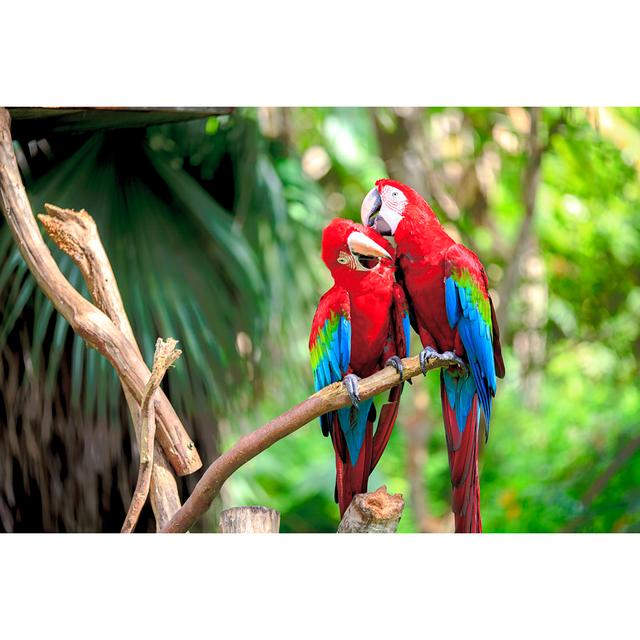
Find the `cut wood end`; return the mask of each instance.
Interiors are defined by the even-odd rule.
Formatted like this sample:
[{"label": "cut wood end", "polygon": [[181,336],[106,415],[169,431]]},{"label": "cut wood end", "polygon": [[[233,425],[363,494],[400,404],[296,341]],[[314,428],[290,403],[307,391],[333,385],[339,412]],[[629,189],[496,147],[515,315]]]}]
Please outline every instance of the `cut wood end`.
[{"label": "cut wood end", "polygon": [[400,494],[388,494],[385,484],[373,492],[365,494],[357,494],[354,499],[357,503],[358,508],[374,520],[393,520],[401,516],[404,506],[403,496]]},{"label": "cut wood end", "polygon": [[357,494],[345,512],[338,528],[338,533],[392,533],[396,531],[404,508],[404,501],[401,494],[389,495],[385,485],[375,491],[367,494]]},{"label": "cut wood end", "polygon": [[245,507],[235,507],[222,511],[219,518],[219,531],[222,533],[278,533],[280,524],[280,512],[263,506],[247,506]]}]

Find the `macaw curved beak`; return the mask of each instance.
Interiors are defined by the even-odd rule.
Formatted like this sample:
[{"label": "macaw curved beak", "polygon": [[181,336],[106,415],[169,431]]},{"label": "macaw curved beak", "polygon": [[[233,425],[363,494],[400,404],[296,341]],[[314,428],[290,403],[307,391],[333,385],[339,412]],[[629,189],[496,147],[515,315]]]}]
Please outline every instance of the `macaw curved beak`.
[{"label": "macaw curved beak", "polygon": [[354,231],[348,236],[347,243],[352,254],[369,257],[392,259],[390,254],[373,240],[360,231]]},{"label": "macaw curved beak", "polygon": [[382,199],[376,186],[367,195],[364,199],[361,206],[361,217],[363,225],[374,228],[379,233],[384,236],[392,235],[392,231],[391,227],[381,212],[382,206]]},{"label": "macaw curved beak", "polygon": [[373,227],[376,214],[379,212],[382,206],[382,200],[377,187],[374,187],[366,196],[363,201],[361,207],[361,216],[362,224],[367,227]]}]

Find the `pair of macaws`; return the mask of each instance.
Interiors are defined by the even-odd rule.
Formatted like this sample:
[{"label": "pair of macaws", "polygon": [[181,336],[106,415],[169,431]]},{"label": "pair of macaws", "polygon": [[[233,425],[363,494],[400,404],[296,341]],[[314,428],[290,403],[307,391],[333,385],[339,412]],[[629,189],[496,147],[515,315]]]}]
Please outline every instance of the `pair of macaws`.
[{"label": "pair of macaws", "polygon": [[[441,397],[453,493],[452,500],[456,532],[481,532],[478,467],[479,406],[485,417],[485,439],[488,435],[492,400],[496,391],[496,378],[505,376],[498,327],[484,268],[475,254],[450,238],[425,200],[411,188],[396,181],[383,179],[366,195],[361,208],[362,225],[343,219],[333,220],[322,233],[322,257],[336,284],[322,296],[313,320],[309,344],[316,391],[336,381],[343,381],[353,405],[321,416],[322,433],[332,438],[336,462],[336,498],[342,516],[355,494],[366,492],[368,479],[386,447],[398,413],[403,384],[391,389],[388,402],[382,406],[375,431],[376,410],[372,400],[359,401],[358,380],[391,365],[402,375],[401,359],[409,355],[410,326],[419,334],[423,348],[419,358],[424,372],[429,359],[436,356],[451,362],[451,366],[441,370]],[[397,247],[395,251],[385,238],[392,235]]]}]

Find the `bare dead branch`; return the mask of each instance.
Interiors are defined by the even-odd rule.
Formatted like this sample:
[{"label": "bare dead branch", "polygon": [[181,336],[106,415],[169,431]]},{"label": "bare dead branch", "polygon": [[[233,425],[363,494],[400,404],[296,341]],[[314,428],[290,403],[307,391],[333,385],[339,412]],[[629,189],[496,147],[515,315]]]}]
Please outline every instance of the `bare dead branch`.
[{"label": "bare dead branch", "polygon": [[[187,531],[207,510],[230,475],[243,465],[282,438],[294,432],[325,413],[350,405],[350,400],[347,392],[342,383],[338,382],[326,387],[271,421],[251,433],[244,436],[228,451],[223,454],[210,465],[196,485],[191,495],[162,531],[174,533]],[[398,374],[392,366],[386,368],[360,381],[359,386],[361,400],[368,399],[393,387],[400,383]],[[403,381],[421,374],[419,356],[415,356],[402,360],[404,368]],[[434,358],[428,361],[427,371],[450,366],[450,362]]]},{"label": "bare dead branch", "polygon": [[219,531],[222,533],[279,533],[280,521],[280,515],[278,511],[262,506],[247,506],[231,508],[221,512],[219,519]]},{"label": "bare dead branch", "polygon": [[[130,341],[142,360],[142,355],[128,319],[114,274],[94,220],[87,212],[60,208],[50,204],[45,204],[46,215],[42,214],[38,216],[48,234],[62,251],[70,255],[79,268],[97,307],[106,314]],[[158,531],[166,524],[181,505],[177,484],[170,465],[157,441],[154,444],[154,452],[151,476],[151,502]],[[141,418],[139,405],[130,391],[121,379],[122,387],[131,416],[137,441],[140,449]],[[160,389],[155,397],[164,395]]]},{"label": "bare dead branch", "polygon": [[121,533],[130,533],[135,529],[140,513],[148,496],[152,474],[154,443],[156,428],[155,406],[154,397],[167,370],[183,352],[176,349],[177,341],[172,338],[165,340],[157,339],[151,375],[145,389],[140,409],[141,422],[139,442],[140,456],[138,477],[136,486]]},{"label": "bare dead branch", "polygon": [[[146,382],[150,376],[150,372],[131,340],[101,311],[78,293],[61,273],[41,235],[32,212],[20,175],[15,156],[10,131],[10,119],[7,110],[0,108],[0,203],[19,250],[41,289],[78,335],[107,358],[114,367],[123,383],[129,388],[137,402],[141,403]],[[185,475],[196,471],[202,464],[194,445],[177,415],[166,398],[161,398],[157,408],[158,420],[158,438],[168,459],[178,474]],[[78,247],[69,246],[72,251]]]},{"label": "bare dead branch", "polygon": [[356,495],[344,514],[339,526],[337,533],[395,533],[402,515],[404,507],[404,501],[401,494],[390,495],[387,491],[387,487],[383,485],[374,492]]}]

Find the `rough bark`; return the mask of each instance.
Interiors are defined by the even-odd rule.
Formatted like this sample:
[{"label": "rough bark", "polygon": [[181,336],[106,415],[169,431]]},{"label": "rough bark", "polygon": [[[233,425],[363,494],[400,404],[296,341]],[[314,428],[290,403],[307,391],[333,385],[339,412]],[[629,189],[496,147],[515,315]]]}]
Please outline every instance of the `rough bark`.
[{"label": "rough bark", "polygon": [[[196,485],[192,494],[162,531],[172,533],[187,531],[207,510],[230,475],[243,465],[279,440],[297,430],[325,413],[350,405],[350,398],[343,384],[339,382],[326,387],[292,408],[251,433],[244,436],[228,451],[223,454],[210,465]],[[393,387],[400,383],[399,375],[393,367],[386,368],[360,381],[359,388],[361,400],[368,399]],[[422,374],[418,355],[402,360],[404,368],[403,381]],[[432,358],[427,365],[427,371],[450,366],[450,362]]]},{"label": "rough bark", "polygon": [[246,506],[233,508],[222,511],[219,520],[219,531],[222,533],[279,533],[280,521],[280,515],[278,511],[261,506]]},{"label": "rough bark", "polygon": [[[40,287],[59,313],[63,315],[76,333],[108,359],[116,370],[121,380],[131,391],[136,401],[141,404],[146,383],[150,375],[150,371],[131,342],[105,314],[78,293],[61,273],[38,228],[18,169],[10,133],[10,119],[7,110],[0,108],[0,204],[17,245],[27,265]],[[178,474],[185,475],[193,472],[203,465],[193,443],[166,397],[161,397],[156,409],[158,420],[158,438],[168,459]]]},{"label": "rough bark", "polygon": [[[122,301],[118,286],[94,220],[86,211],[76,211],[60,208],[50,204],[45,204],[46,213],[38,216],[48,234],[60,249],[69,255],[79,268],[97,307],[107,315],[129,340],[142,360],[142,355],[134,335]],[[158,531],[164,526],[181,506],[177,484],[170,465],[158,442],[154,442],[154,451],[150,482],[151,502]],[[123,382],[122,387],[130,412],[139,449],[141,424],[140,408],[131,391]]]},{"label": "rough bark", "polygon": [[152,475],[156,426],[155,405],[154,399],[157,393],[158,388],[168,368],[175,362],[182,352],[176,349],[177,341],[171,338],[164,340],[158,338],[156,345],[151,376],[146,386],[140,409],[140,420],[139,449],[140,453],[138,478],[134,492],[121,532],[130,534],[134,530],[140,514],[149,494]]},{"label": "rough bark", "polygon": [[338,528],[338,533],[394,533],[397,529],[404,507],[404,501],[401,494],[390,495],[384,485],[373,492],[356,495],[347,509]]}]

